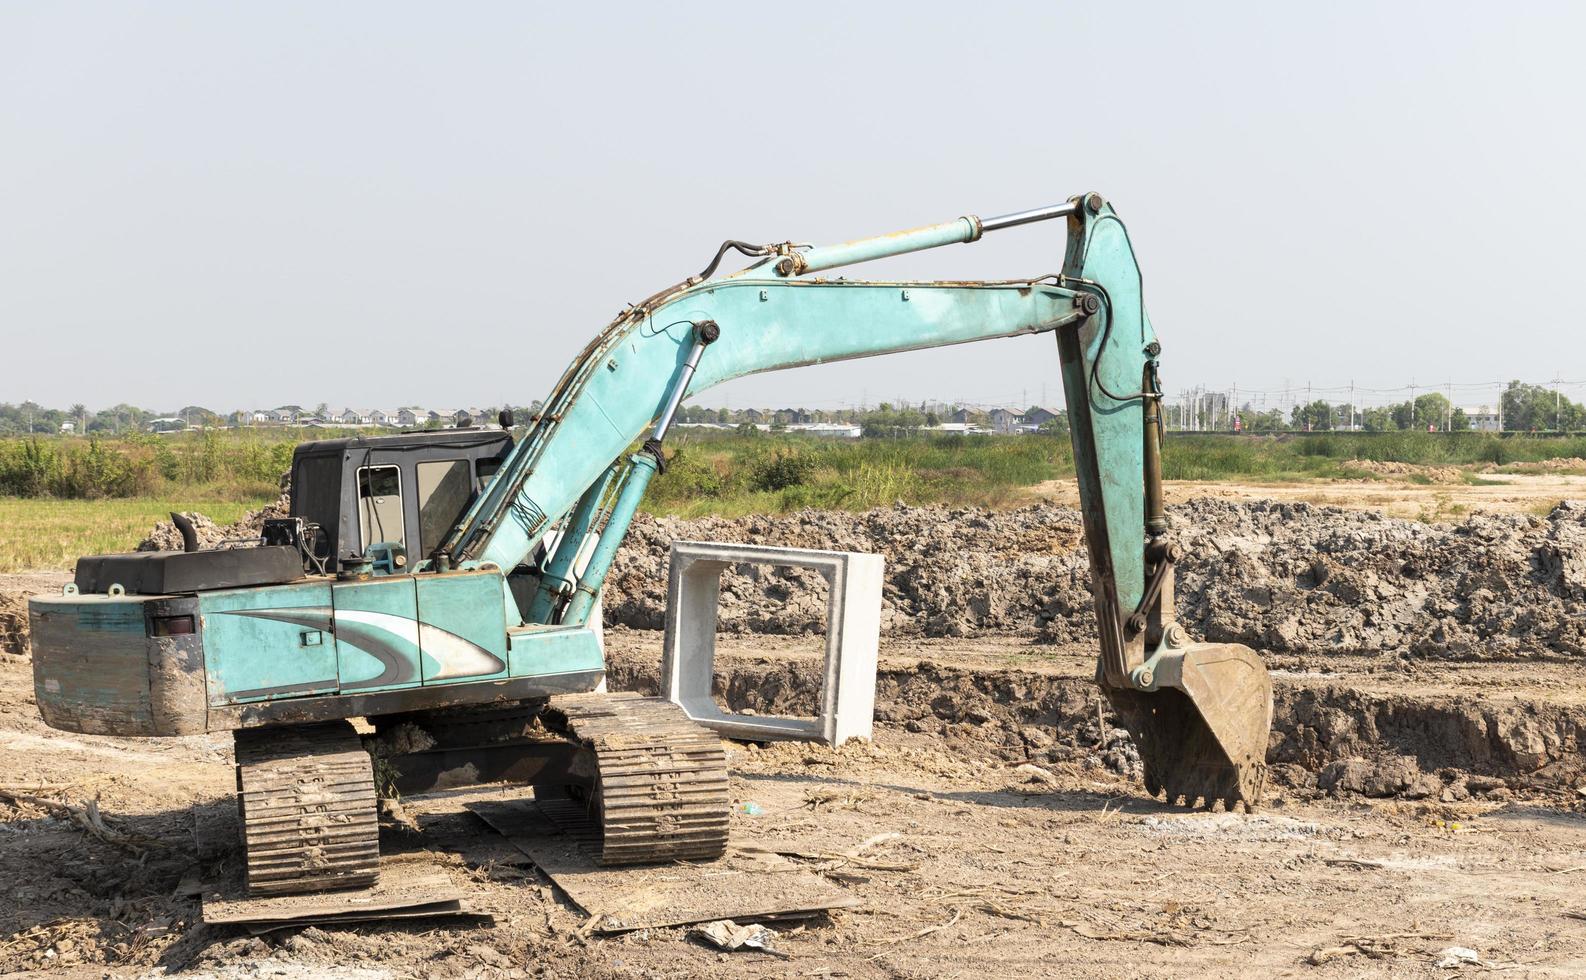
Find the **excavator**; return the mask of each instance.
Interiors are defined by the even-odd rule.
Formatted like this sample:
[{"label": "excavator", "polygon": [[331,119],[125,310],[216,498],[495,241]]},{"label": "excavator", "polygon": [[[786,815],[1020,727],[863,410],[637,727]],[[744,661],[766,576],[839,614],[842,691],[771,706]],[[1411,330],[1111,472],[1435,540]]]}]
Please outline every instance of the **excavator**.
[{"label": "excavator", "polygon": [[[730,800],[722,741],[666,700],[606,691],[599,603],[603,582],[650,482],[666,467],[665,443],[682,399],[743,375],[845,359],[1047,332],[1057,340],[1100,635],[1096,680],[1141,752],[1146,792],[1178,805],[1252,809],[1261,800],[1272,711],[1271,680],[1256,654],[1245,646],[1194,642],[1174,616],[1174,567],[1181,557],[1163,502],[1160,346],[1143,306],[1142,281],[1125,224],[1107,200],[1091,192],[1055,205],[983,219],[974,216],[835,245],[723,243],[706,269],[627,307],[580,352],[516,441],[505,431],[470,429],[308,442],[293,455],[290,516],[271,520],[248,546],[200,550],[186,527],[184,550],[84,557],[61,595],[34,598],[29,605],[37,702],[47,725],[74,733],[162,737],[232,732],[247,886],[257,896],[370,886],[378,877],[379,799],[478,782],[530,784],[536,796],[576,805],[596,859],[607,866],[715,858],[726,849]],[[988,234],[1048,220],[1067,225],[1060,271],[997,281],[864,281],[826,275],[834,268],[976,240]],[[716,274],[730,251],[752,260],[738,272]]]}]

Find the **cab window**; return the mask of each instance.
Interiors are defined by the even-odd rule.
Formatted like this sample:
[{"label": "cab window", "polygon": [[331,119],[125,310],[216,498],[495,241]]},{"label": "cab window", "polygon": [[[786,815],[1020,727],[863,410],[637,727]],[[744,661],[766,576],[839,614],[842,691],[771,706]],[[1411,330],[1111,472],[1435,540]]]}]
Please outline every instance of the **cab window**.
[{"label": "cab window", "polygon": [[389,542],[405,546],[405,530],[401,491],[401,475],[397,465],[362,467],[358,472],[360,534],[362,546],[366,549],[374,543]]},{"label": "cab window", "polygon": [[422,554],[428,554],[438,547],[452,528],[461,518],[471,499],[470,465],[468,459],[419,462],[416,468],[420,530],[420,546]]}]

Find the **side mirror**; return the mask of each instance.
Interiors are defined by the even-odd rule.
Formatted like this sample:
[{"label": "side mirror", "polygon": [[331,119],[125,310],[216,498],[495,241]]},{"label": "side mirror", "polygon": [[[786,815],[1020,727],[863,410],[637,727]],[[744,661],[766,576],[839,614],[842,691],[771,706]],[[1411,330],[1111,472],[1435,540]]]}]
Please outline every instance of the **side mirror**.
[{"label": "side mirror", "polygon": [[509,407],[508,409],[502,409],[498,414],[498,423],[503,430],[510,430],[514,424],[514,416],[512,411]]}]

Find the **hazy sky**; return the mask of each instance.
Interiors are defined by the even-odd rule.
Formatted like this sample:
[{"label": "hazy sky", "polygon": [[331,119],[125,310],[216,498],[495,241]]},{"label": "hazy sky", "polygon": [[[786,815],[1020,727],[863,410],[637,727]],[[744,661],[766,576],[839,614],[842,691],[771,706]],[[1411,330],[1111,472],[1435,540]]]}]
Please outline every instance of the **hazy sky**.
[{"label": "hazy sky", "polygon": [[[0,401],[178,406],[485,404],[543,396],[579,348],[623,305],[700,269],[722,239],[834,241],[977,213],[987,217],[1098,189],[1117,205],[1138,249],[1169,390],[1196,383],[1245,389],[1549,379],[1586,382],[1586,293],[1579,287],[1586,246],[1585,5],[1560,3],[1180,4],[756,4],[50,3],[0,4]],[[1015,402],[1061,399],[1055,343],[1043,336],[758,376],[713,390],[701,402],[822,407],[900,397]],[[1012,278],[1057,270],[1063,229],[1050,223],[850,271],[849,275]]]}]

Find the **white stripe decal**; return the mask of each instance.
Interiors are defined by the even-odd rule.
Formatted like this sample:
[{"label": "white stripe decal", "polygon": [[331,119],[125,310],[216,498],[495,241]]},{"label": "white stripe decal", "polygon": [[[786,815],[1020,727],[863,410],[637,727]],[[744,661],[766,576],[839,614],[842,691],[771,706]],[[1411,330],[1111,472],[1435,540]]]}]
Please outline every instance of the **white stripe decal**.
[{"label": "white stripe decal", "polygon": [[368,611],[336,609],[333,616],[337,622],[346,621],[367,625],[392,634],[415,647],[419,647],[419,631],[416,623],[413,619],[392,614]]},{"label": "white stripe decal", "polygon": [[425,680],[438,680],[496,674],[506,667],[501,659],[470,641],[427,623],[417,623],[421,649],[435,659],[440,665],[439,670]]}]

